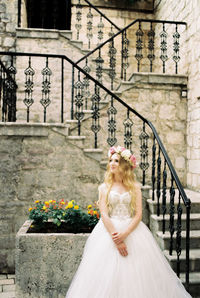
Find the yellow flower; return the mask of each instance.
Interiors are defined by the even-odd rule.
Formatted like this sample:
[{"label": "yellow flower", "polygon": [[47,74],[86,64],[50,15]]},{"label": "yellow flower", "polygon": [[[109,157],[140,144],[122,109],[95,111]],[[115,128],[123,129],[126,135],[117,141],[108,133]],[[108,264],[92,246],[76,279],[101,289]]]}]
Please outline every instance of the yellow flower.
[{"label": "yellow flower", "polygon": [[74,203],[76,201],[73,200],[70,202]]},{"label": "yellow flower", "polygon": [[60,204],[65,205],[65,202],[63,201],[61,201]]},{"label": "yellow flower", "polygon": [[79,208],[78,204],[77,206],[76,204],[74,207],[75,210],[78,210]]},{"label": "yellow flower", "polygon": [[47,201],[45,201],[45,205],[49,206],[49,202]]},{"label": "yellow flower", "polygon": [[88,205],[88,209],[91,209],[92,207],[92,205]]},{"label": "yellow flower", "polygon": [[97,213],[96,209],[93,213],[94,213],[95,216]]},{"label": "yellow flower", "polygon": [[49,203],[52,203],[53,201],[54,200],[49,200]]},{"label": "yellow flower", "polygon": [[43,206],[42,209],[45,210],[47,209],[46,206]]},{"label": "yellow flower", "polygon": [[34,208],[30,207],[29,210],[29,212]]},{"label": "yellow flower", "polygon": [[64,208],[67,209],[69,208],[68,205]]},{"label": "yellow flower", "polygon": [[73,208],[73,203],[74,202],[70,201],[67,206],[69,207],[67,208]]},{"label": "yellow flower", "polygon": [[36,204],[40,202],[41,201],[37,200],[35,202]]}]

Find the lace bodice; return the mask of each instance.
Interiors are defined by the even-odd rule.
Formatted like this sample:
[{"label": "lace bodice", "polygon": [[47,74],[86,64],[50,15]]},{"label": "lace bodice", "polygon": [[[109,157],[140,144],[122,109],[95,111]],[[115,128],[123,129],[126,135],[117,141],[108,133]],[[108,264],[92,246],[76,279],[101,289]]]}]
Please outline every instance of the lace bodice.
[{"label": "lace bodice", "polygon": [[121,219],[130,218],[131,216],[131,197],[129,192],[125,192],[121,194],[115,191],[111,190],[109,194],[108,200],[109,204],[109,216],[113,218],[113,217]]}]

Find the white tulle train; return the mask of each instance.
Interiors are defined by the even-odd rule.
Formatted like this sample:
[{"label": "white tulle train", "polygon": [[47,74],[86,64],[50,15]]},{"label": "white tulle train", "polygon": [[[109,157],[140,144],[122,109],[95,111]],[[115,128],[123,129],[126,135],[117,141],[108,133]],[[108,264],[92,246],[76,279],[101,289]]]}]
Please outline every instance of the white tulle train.
[{"label": "white tulle train", "polygon": [[[126,242],[128,250],[128,256],[124,257],[120,255],[113,242],[101,219],[91,234],[86,243],[83,256],[82,261],[76,273],[65,298],[181,298],[192,297],[186,291],[181,282],[171,268],[157,244],[151,233],[144,223],[140,222],[136,229],[127,237]],[[112,221],[117,231],[125,229],[131,221],[131,218],[123,219],[111,218]]]}]

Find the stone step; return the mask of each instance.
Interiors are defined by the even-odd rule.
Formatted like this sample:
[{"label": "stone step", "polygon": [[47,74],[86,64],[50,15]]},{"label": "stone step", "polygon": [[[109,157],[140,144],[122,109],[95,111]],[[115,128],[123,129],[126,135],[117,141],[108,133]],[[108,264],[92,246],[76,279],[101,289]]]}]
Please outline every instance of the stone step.
[{"label": "stone step", "polygon": [[[200,272],[200,249],[191,249],[190,252],[190,272]],[[164,250],[164,252],[163,252],[165,256],[169,262],[174,271],[176,272],[177,268],[177,255],[175,251],[173,253],[170,257],[169,252],[168,250]],[[180,257],[180,272],[185,272],[186,268],[186,251],[184,250],[182,250]]]},{"label": "stone step", "polygon": [[[162,222],[163,220],[162,215],[158,216],[155,214],[151,214],[150,219],[150,227],[151,231],[162,231]],[[200,213],[191,213],[190,218],[190,229],[193,230],[200,230]],[[182,227],[182,231],[186,229],[186,214],[182,214],[182,219],[181,223]],[[169,227],[169,223],[170,217],[168,213],[165,217],[165,225],[167,229]],[[177,217],[177,214],[175,214],[174,217],[175,222],[174,223],[176,228]]]},{"label": "stone step", "polygon": [[99,148],[97,149],[85,149],[83,150],[86,155],[92,158],[97,160],[99,162],[101,161],[103,150]]},{"label": "stone step", "polygon": [[[187,196],[191,201],[191,213],[200,213],[200,193],[198,192],[187,189],[185,189],[186,194]],[[155,199],[156,200],[152,201],[152,189],[151,191],[150,189],[149,194],[150,199],[147,201],[149,206],[149,209],[152,214],[156,214],[157,203],[156,190],[155,191]],[[176,188],[175,191],[175,196],[174,200],[175,204],[175,213],[177,209],[178,200],[178,196],[179,192]],[[170,194],[168,188],[166,195],[166,202],[167,210],[169,210]],[[162,213],[162,205],[161,207],[162,201],[162,193],[161,191],[160,202],[160,210]],[[183,207],[183,212],[184,214],[186,209],[183,202],[181,202],[181,206]]]},{"label": "stone step", "polygon": [[[190,281],[189,292],[193,298],[199,298],[200,296],[200,272],[196,273],[198,272],[194,272],[190,273]],[[182,280],[184,287],[185,285],[185,274],[183,273],[180,274],[180,279]]]},{"label": "stone step", "polygon": [[[157,241],[162,250],[168,250],[170,245],[170,233],[166,231],[164,235],[161,231],[159,231],[154,234]],[[200,240],[199,242],[200,234],[200,230],[193,230],[195,231],[190,231],[190,249],[199,249],[200,247]],[[184,231],[182,231],[181,235],[182,237],[181,242],[182,248],[185,248],[186,244],[186,232]],[[174,243],[173,247],[177,246],[176,245],[176,233],[174,233],[173,240],[174,238]]]}]

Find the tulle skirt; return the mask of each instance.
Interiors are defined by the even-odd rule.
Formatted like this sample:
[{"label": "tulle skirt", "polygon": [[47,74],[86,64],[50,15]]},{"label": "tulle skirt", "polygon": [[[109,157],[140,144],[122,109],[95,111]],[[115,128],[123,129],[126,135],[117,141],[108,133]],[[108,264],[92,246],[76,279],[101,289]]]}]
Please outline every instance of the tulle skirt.
[{"label": "tulle skirt", "polygon": [[[136,229],[129,235],[125,241],[127,246],[128,256],[125,257],[121,256],[105,227],[101,219],[89,237],[85,246],[82,260],[69,288],[67,293],[66,298],[179,298],[192,297],[186,291],[181,282],[171,268],[147,226],[141,221]],[[112,218],[112,221],[117,231],[123,230],[129,225],[131,218],[123,220]]]}]

